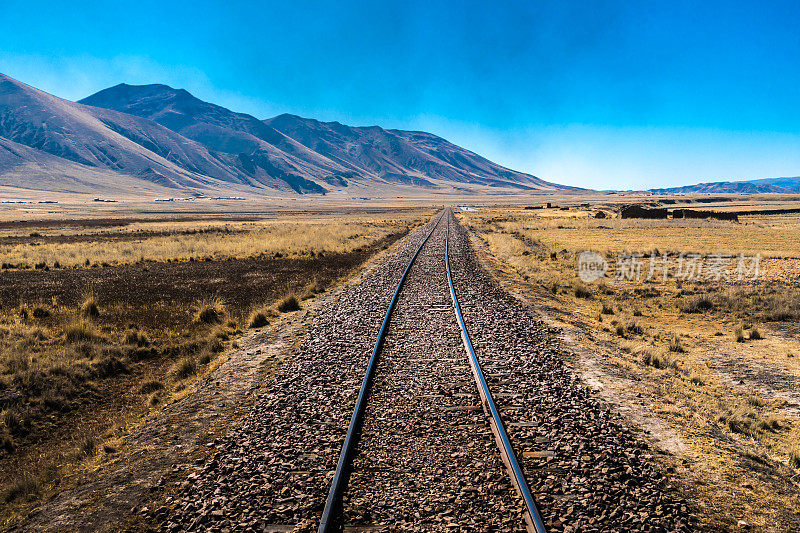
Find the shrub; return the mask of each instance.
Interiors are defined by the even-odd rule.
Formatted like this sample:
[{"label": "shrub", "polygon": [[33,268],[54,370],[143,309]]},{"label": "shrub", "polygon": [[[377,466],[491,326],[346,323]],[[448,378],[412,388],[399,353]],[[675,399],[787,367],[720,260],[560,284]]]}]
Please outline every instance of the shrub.
[{"label": "shrub", "polygon": [[276,308],[282,313],[296,311],[300,309],[300,303],[295,295],[289,295],[281,300]]},{"label": "shrub", "polygon": [[40,306],[36,306],[33,310],[31,315],[35,318],[40,319],[46,318],[50,316],[50,312],[46,309],[45,308]]},{"label": "shrub", "polygon": [[593,296],[592,292],[582,287],[576,287],[574,293],[577,298],[589,299],[593,298]]},{"label": "shrub", "polygon": [[210,324],[221,323],[225,312],[223,303],[218,298],[199,302],[195,318],[196,323]]},{"label": "shrub", "polygon": [[757,327],[754,327],[750,332],[749,336],[750,340],[761,340],[765,338]]},{"label": "shrub", "polygon": [[197,366],[195,360],[192,358],[187,357],[178,362],[173,369],[173,375],[177,380],[181,380],[189,377],[197,373]]},{"label": "shrub", "polygon": [[625,327],[622,325],[620,324],[616,326],[616,332],[617,336],[622,337],[626,336],[625,335]]},{"label": "shrub", "polygon": [[165,386],[159,381],[150,380],[152,381],[148,381],[141,385],[139,392],[142,394],[150,394],[157,391],[162,390]]},{"label": "shrub", "polygon": [[604,314],[611,315],[615,314],[613,307],[608,304],[604,302],[602,305],[602,308],[601,313]]},{"label": "shrub", "polygon": [[95,318],[100,316],[100,311],[96,301],[93,295],[88,295],[82,304],[80,310],[82,315],[87,318]]},{"label": "shrub", "polygon": [[125,336],[125,344],[135,345],[139,347],[146,347],[150,345],[150,341],[146,334],[137,330],[129,330]]},{"label": "shrub", "polygon": [[679,337],[675,336],[670,340],[669,347],[669,352],[680,353],[685,353],[686,351],[685,347],[683,346]]},{"label": "shrub", "polygon": [[210,363],[212,359],[211,354],[207,353],[204,353],[199,357],[198,362],[201,365],[206,365]]},{"label": "shrub", "polygon": [[715,306],[713,301],[706,295],[702,295],[697,297],[682,301],[679,305],[680,310],[686,313],[699,313],[714,309]]},{"label": "shrub", "polygon": [[789,454],[789,464],[795,468],[800,469],[800,447],[794,447]]},{"label": "shrub", "polygon": [[87,435],[81,442],[79,446],[79,452],[88,457],[92,457],[96,454],[98,446],[97,440],[93,437]]},{"label": "shrub", "polygon": [[98,336],[94,328],[90,323],[83,321],[77,322],[70,325],[65,329],[65,337],[67,342],[72,343],[90,343],[97,340]]},{"label": "shrub", "polygon": [[120,360],[113,356],[108,356],[91,364],[92,368],[96,376],[102,378],[114,376],[129,372],[127,366]]},{"label": "shrub", "polygon": [[6,490],[3,495],[3,498],[6,503],[10,503],[18,499],[38,493],[40,489],[40,485],[37,479],[33,476],[29,474],[25,474],[21,478],[14,481],[12,483]]},{"label": "shrub", "polygon": [[269,322],[266,313],[262,310],[257,310],[250,314],[249,321],[249,328],[260,328],[266,326]]},{"label": "shrub", "polygon": [[737,342],[739,343],[743,343],[747,340],[741,327],[737,327],[734,332],[735,337]]}]

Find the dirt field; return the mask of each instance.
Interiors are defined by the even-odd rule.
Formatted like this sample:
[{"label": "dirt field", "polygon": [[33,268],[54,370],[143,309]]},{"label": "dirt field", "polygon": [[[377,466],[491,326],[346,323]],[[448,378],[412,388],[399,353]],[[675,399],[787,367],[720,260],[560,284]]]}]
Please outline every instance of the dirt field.
[{"label": "dirt field", "polygon": [[[594,204],[563,209],[484,208],[459,214],[473,230],[475,241],[505,284],[535,306],[549,319],[565,328],[565,339],[584,355],[573,362],[587,383],[601,389],[603,396],[642,427],[665,452],[665,459],[696,506],[704,529],[733,531],[750,526],[760,531],[787,531],[800,529],[800,445],[800,361],[798,266],[800,262],[800,214],[742,216],[740,223],[699,220],[637,220],[593,217],[601,209],[613,217],[615,205]],[[579,255],[583,250],[595,251],[608,262],[607,277],[589,284],[578,278]],[[699,277],[678,276],[679,254],[701,256],[707,271]],[[749,268],[756,253],[761,255],[758,279],[738,279],[736,272],[739,253]],[[721,253],[730,256],[728,279],[708,275],[711,258]],[[660,269],[648,280],[651,255],[670,264],[666,282]],[[642,255],[638,282],[631,274],[630,255]],[[782,203],[782,207],[798,207],[798,203]],[[747,209],[761,204],[748,202]]]},{"label": "dirt field", "polygon": [[[391,210],[379,213],[313,214],[286,216],[175,217],[169,220],[108,218],[1,224],[0,248],[6,264],[0,275],[0,469],[1,473],[0,523],[10,525],[19,514],[66,487],[84,472],[117,457],[118,441],[144,419],[187,392],[191,385],[219,366],[248,330],[265,326],[282,313],[291,312],[335,284],[425,219],[428,211]],[[81,261],[69,261],[75,247],[81,248]],[[132,253],[120,253],[120,244]]]}]

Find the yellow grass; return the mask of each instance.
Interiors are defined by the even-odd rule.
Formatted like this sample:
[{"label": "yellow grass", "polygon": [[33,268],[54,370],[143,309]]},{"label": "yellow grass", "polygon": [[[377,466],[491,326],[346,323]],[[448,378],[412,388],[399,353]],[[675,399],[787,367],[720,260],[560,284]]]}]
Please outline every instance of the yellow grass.
[{"label": "yellow grass", "polygon": [[[503,208],[489,208],[458,215],[475,230],[476,242],[518,290],[562,313],[558,319],[581,328],[589,353],[604,353],[594,364],[617,366],[631,381],[613,382],[618,376],[607,372],[605,386],[623,398],[635,393],[648,408],[649,416],[661,416],[664,423],[678,431],[687,447],[683,453],[692,463],[704,507],[715,510],[703,519],[705,527],[716,529],[745,507],[747,520],[765,526],[780,509],[800,511],[800,497],[780,491],[781,482],[765,481],[746,467],[746,454],[751,452],[797,470],[797,443],[800,421],[781,408],[786,401],[774,393],[754,398],[750,382],[739,388],[723,370],[715,370],[714,361],[723,358],[746,367],[762,365],[800,378],[800,358],[788,354],[800,353],[798,335],[770,329],[769,320],[778,320],[790,327],[798,313],[796,281],[800,256],[800,215],[744,217],[740,223],[694,220],[634,220],[589,218],[590,211],[530,210]],[[593,250],[613,259],[622,253],[679,252],[709,254],[715,253],[763,255],[760,281],[726,282],[651,282],[608,279],[598,283],[583,283],[577,276],[577,255],[584,250]],[[786,472],[770,470],[776,481]],[[743,343],[735,337],[744,324]],[[756,487],[752,492],[741,488],[746,482]],[[764,340],[751,335],[754,330],[763,334]],[[708,488],[709,477],[715,479],[713,490]],[[712,436],[725,433],[725,440]]]},{"label": "yellow grass", "polygon": [[576,218],[567,211],[562,218],[553,213],[549,216],[527,215],[524,210],[510,211],[507,216],[513,220],[498,221],[496,225],[502,231],[530,234],[554,249],[566,249],[572,251],[588,249],[635,253],[647,253],[653,250],[707,253],[743,253],[749,256],[758,253],[766,257],[783,257],[800,258],[800,216],[752,217],[743,217],[740,224],[723,221],[678,220],[594,219],[584,213],[582,218]]},{"label": "yellow grass", "polygon": [[[97,235],[97,239],[66,243],[48,242],[46,238],[51,235],[70,235],[69,231],[49,232],[45,230],[36,231],[45,237],[36,246],[29,243],[0,245],[0,256],[3,262],[30,267],[43,262],[50,266],[57,262],[63,267],[81,266],[90,263],[124,264],[144,260],[171,260],[243,258],[264,254],[289,256],[335,252],[345,253],[367,245],[387,235],[424,220],[419,213],[398,215],[317,216],[300,215],[290,218],[261,220],[253,222],[204,221],[200,222],[139,222],[100,231],[92,230],[80,233]],[[151,232],[140,239],[135,238],[138,232]],[[125,240],[112,238],[124,234],[128,236]],[[171,232],[166,235],[152,235],[153,232]]]}]

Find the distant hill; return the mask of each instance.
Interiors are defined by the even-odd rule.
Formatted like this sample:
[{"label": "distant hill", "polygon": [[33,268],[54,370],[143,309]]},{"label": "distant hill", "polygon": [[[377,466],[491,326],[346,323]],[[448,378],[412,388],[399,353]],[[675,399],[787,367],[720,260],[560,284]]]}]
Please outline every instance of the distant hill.
[{"label": "distant hill", "polygon": [[85,106],[55,97],[0,74],[0,176],[13,175],[22,187],[26,185],[21,167],[32,171],[38,169],[32,177],[45,175],[59,190],[57,176],[86,174],[86,185],[111,190],[120,174],[147,182],[160,188],[195,189],[201,190],[209,187],[215,179],[224,180],[233,178],[226,166],[212,155],[205,147],[151,121],[113,111]]},{"label": "distant hill", "polygon": [[531,175],[510,170],[430,133],[383,129],[377,126],[354,127],[284,114],[265,121],[198,99],[186,91],[162,85],[116,85],[77,102],[66,101],[0,74],[0,187],[57,192],[120,194],[209,194],[215,192],[261,195],[335,194],[340,197],[410,194],[422,191],[467,193],[481,191],[568,190],[573,188],[550,183]]},{"label": "distant hill", "polygon": [[435,187],[431,180],[439,180],[465,184],[526,189],[574,189],[570,187],[558,186],[527,174],[510,170],[432,134],[418,131],[386,130],[377,126],[365,127],[353,127],[334,122],[324,122],[287,114],[263,121],[310,149],[335,161],[356,175],[369,176],[389,182],[417,185],[424,187]]},{"label": "distant hill", "polygon": [[703,193],[745,193],[750,194],[773,193],[796,193],[800,192],[800,177],[792,178],[769,178],[743,181],[717,182],[701,183],[694,185],[670,188],[650,189],[650,192],[657,194],[680,194]]}]

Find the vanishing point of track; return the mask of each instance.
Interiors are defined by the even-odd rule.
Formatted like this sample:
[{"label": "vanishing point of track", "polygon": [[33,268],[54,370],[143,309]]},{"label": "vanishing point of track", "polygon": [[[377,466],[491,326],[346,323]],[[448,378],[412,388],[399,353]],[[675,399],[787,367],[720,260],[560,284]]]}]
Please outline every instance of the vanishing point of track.
[{"label": "vanishing point of track", "polygon": [[327,533],[340,530],[342,525],[340,520],[342,501],[353,466],[353,460],[362,427],[365,410],[393,312],[409,272],[423,248],[444,219],[446,224],[444,250],[444,262],[449,293],[470,367],[477,386],[483,410],[486,415],[504,464],[514,487],[524,503],[523,515],[528,533],[544,533],[546,529],[513,448],[470,339],[452,279],[449,257],[450,210],[445,208],[415,251],[402,274],[390,301],[367,366],[339,458],[318,529],[319,533]]}]

